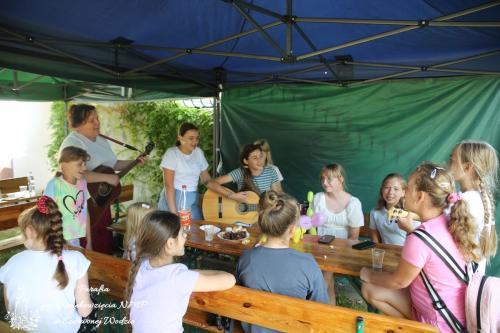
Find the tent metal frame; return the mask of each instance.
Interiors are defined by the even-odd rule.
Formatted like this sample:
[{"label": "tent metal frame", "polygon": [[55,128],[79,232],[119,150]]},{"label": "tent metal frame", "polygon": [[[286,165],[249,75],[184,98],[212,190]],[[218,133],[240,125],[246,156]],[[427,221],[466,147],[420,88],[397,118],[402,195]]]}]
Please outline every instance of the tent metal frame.
[{"label": "tent metal frame", "polygon": [[[447,68],[445,67],[491,55],[498,55],[500,51],[494,51],[487,55],[477,55],[429,66],[419,65],[383,64],[372,64],[354,61],[345,61],[341,65],[402,69],[403,71],[368,79],[356,81],[342,82],[333,66],[340,64],[325,58],[326,54],[356,45],[367,43],[417,29],[432,27],[500,28],[500,22],[496,21],[477,22],[473,21],[450,21],[455,19],[500,5],[500,0],[491,1],[484,4],[441,16],[433,19],[411,20],[370,19],[356,18],[334,18],[298,17],[293,15],[293,0],[286,0],[286,12],[281,14],[243,0],[220,0],[235,9],[252,27],[247,30],[191,48],[184,48],[154,45],[141,45],[116,41],[108,42],[74,41],[52,38],[37,38],[0,26],[0,31],[8,35],[0,37],[4,40],[9,38],[14,42],[25,43],[68,60],[73,60],[119,79],[134,75],[157,75],[187,80],[213,89],[216,96],[220,85],[182,72],[173,66],[166,64],[182,57],[194,54],[201,54],[219,57],[233,57],[287,63],[304,63],[310,61],[321,64],[311,67],[311,71],[324,67],[327,74],[324,79],[318,80],[293,77],[293,72],[285,73],[255,73],[256,80],[252,82],[228,84],[222,82],[224,88],[278,81],[283,82],[293,81],[298,82],[332,84],[346,86],[358,85],[388,79],[407,76],[422,71],[444,72],[468,75],[496,75],[500,73],[495,71],[476,70],[468,68]],[[335,24],[369,24],[401,27],[383,32],[319,49],[300,26],[308,23]],[[94,46],[102,48],[112,48],[115,53],[117,66],[119,50],[128,50],[130,54],[146,64],[133,68],[125,68],[121,71],[83,58],[77,55],[61,50],[56,46],[65,44]],[[258,33],[277,55],[216,51],[209,48],[251,35]],[[298,55],[293,53],[293,29],[309,47],[311,52]],[[284,49],[266,30],[285,24]],[[261,26],[251,15],[252,11],[265,15],[274,20]],[[157,59],[140,51],[160,51],[172,53],[166,57]],[[306,73],[308,70],[298,69],[295,74]],[[159,69],[158,73],[150,72],[155,66]],[[13,83],[15,89],[24,87]],[[226,75],[234,74],[228,71]]]}]

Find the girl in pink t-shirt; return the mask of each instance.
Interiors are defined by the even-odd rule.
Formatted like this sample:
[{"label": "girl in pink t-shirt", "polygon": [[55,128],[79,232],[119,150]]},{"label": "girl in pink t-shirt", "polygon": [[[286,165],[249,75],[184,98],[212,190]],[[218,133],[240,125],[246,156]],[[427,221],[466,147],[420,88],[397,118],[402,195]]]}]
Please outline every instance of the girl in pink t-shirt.
[{"label": "girl in pink t-shirt", "polygon": [[[401,261],[395,272],[377,272],[365,267],[360,272],[361,279],[364,283],[362,288],[363,296],[373,305],[387,315],[416,320],[437,326],[443,332],[453,332],[435,309],[419,274],[423,270],[449,309],[461,323],[465,325],[465,291],[466,287],[434,252],[414,234],[409,234],[403,248]],[[454,180],[450,173],[444,169],[432,163],[423,163],[410,175],[406,195],[406,208],[420,216],[423,223],[419,228],[424,229],[443,245],[455,259],[460,266],[465,267],[467,261],[477,260],[476,226],[466,204],[459,193],[455,193]],[[450,203],[454,203],[448,217],[443,213]]]}]

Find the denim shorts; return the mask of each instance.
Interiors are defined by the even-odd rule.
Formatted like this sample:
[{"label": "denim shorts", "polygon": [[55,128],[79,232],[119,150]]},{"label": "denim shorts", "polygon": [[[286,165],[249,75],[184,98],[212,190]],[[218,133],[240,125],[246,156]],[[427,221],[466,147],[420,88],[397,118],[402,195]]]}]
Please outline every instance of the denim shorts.
[{"label": "denim shorts", "polygon": [[[190,207],[191,217],[192,220],[202,220],[203,218],[202,213],[200,209],[199,202],[199,193],[196,191],[188,191],[186,196],[188,205]],[[165,191],[164,187],[160,194],[160,197],[158,203],[158,209],[161,210],[169,211],[168,204],[166,198]],[[178,210],[179,209],[180,199],[181,199],[182,191],[177,189],[175,191],[175,198]]]}]

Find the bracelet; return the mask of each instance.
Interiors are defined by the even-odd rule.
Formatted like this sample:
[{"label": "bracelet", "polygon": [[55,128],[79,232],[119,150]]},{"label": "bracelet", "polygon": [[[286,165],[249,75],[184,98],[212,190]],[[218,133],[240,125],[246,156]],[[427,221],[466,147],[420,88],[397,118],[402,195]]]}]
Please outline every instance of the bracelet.
[{"label": "bracelet", "polygon": [[232,198],[233,194],[234,193],[230,192],[227,194],[227,198],[230,199]]}]

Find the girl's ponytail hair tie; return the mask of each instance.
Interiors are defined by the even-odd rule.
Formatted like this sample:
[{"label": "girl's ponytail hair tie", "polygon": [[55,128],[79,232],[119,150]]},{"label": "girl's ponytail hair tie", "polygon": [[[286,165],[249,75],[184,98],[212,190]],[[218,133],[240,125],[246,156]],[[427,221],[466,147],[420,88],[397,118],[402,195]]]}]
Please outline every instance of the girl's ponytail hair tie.
[{"label": "girl's ponytail hair tie", "polygon": [[40,197],[37,202],[37,210],[41,213],[46,215],[49,211],[46,205],[46,202],[50,199],[51,201],[50,197],[44,195]]},{"label": "girl's ponytail hair tie", "polygon": [[462,192],[456,192],[449,194],[447,200],[448,202],[453,204],[460,200],[462,200],[463,196],[462,197]]}]

